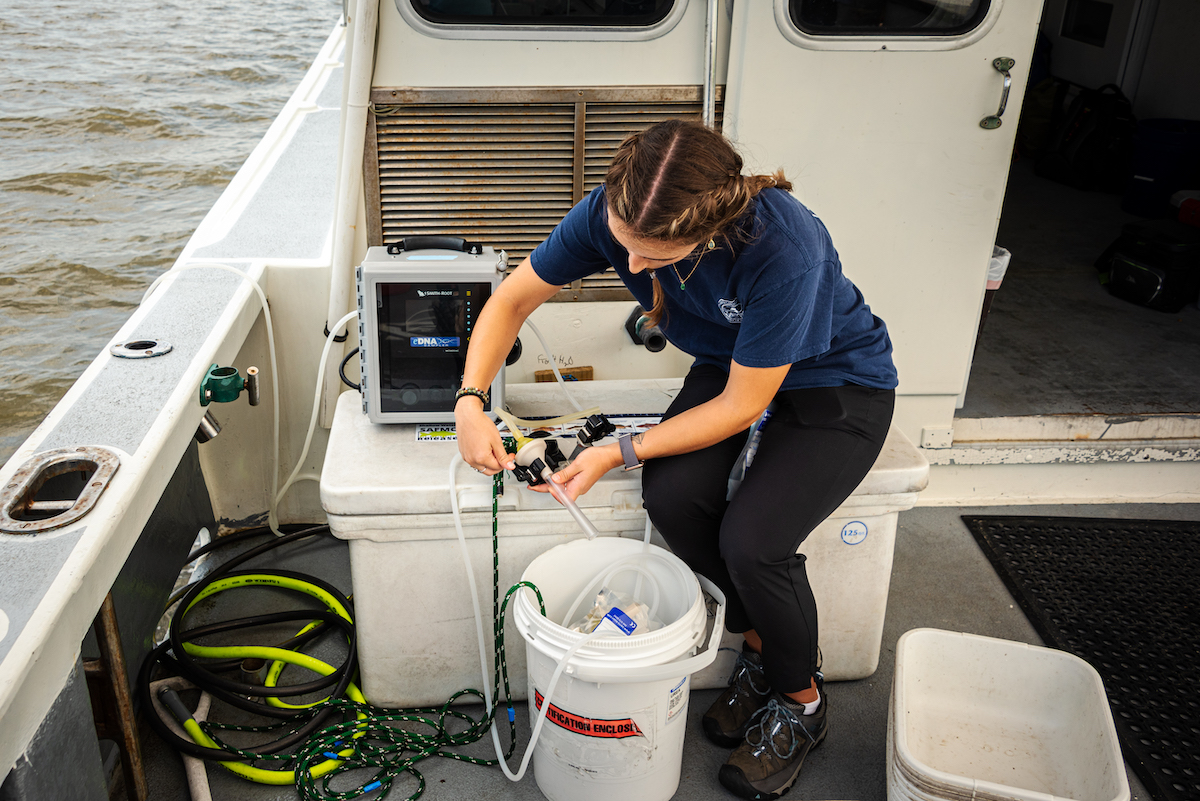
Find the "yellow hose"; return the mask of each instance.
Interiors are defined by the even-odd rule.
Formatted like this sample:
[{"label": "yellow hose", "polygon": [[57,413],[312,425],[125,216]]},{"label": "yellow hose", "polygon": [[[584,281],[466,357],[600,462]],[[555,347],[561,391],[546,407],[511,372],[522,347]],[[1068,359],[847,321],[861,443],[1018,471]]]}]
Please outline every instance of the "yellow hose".
[{"label": "yellow hose", "polygon": [[[334,667],[306,654],[286,649],[266,646],[204,646],[189,642],[183,645],[188,654],[204,658],[225,659],[259,658],[274,661],[264,682],[266,686],[276,686],[276,682],[287,664],[299,666],[324,676],[329,675],[335,671]],[[336,599],[320,588],[308,583],[286,577],[267,574],[256,574],[230,577],[216,581],[204,589],[189,606],[188,610],[202,599],[220,591],[241,586],[278,586],[304,593],[318,599],[334,612],[347,620],[352,620],[348,612]],[[229,761],[218,763],[230,772],[257,783],[273,785],[290,785],[295,783],[295,770],[272,770],[254,767],[240,762]],[[222,748],[208,736],[192,717],[182,722],[183,728],[197,744],[211,748]],[[311,768],[310,776],[318,778],[335,769],[342,763],[338,760],[328,759]],[[355,684],[349,682],[345,694],[355,702],[366,705],[367,701]],[[273,706],[295,709],[301,709],[320,703],[293,705],[276,698],[268,698],[267,702]],[[341,756],[349,756],[355,751],[351,748],[336,753]],[[300,635],[319,624],[314,621],[301,630]],[[360,711],[357,718],[364,719],[365,715]]]}]

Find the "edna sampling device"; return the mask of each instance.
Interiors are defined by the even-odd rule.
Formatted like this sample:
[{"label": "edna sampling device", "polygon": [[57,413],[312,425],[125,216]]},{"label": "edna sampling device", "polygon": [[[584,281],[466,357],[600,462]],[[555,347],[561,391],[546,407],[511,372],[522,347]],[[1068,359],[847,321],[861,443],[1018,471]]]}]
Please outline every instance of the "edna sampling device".
[{"label": "edna sampling device", "polygon": [[[505,252],[453,237],[411,237],[391,245],[369,248],[365,259],[356,272],[363,409],[372,423],[453,423],[454,395],[460,383],[470,337],[480,311],[502,279],[508,261]],[[494,410],[503,406],[504,373],[503,366],[492,383],[485,411],[494,416]]]}]

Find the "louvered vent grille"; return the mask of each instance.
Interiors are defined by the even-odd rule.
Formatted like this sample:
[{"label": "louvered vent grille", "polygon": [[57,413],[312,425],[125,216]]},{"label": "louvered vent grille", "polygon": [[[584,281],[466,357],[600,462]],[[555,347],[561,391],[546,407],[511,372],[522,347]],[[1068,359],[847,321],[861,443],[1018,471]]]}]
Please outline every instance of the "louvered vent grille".
[{"label": "louvered vent grille", "polygon": [[424,105],[376,107],[382,243],[394,242],[406,236],[425,234],[452,234],[507,250],[514,260],[524,257],[571,208],[573,187],[574,105],[503,106]]},{"label": "louvered vent grille", "polygon": [[[507,251],[514,267],[545,237],[579,199],[601,183],[614,150],[627,135],[664,119],[701,116],[701,103],[697,87],[640,87],[622,90],[530,90],[518,98],[515,90],[480,92],[478,103],[470,92],[450,90],[375,90],[373,152],[368,147],[367,174],[369,196],[377,190],[369,232],[371,244],[387,244],[412,235],[443,234],[459,236]],[[558,297],[563,300],[628,299],[629,295],[612,269],[578,282]],[[397,94],[417,95],[409,102],[381,102],[380,96],[392,100]],[[441,95],[455,102],[436,102]],[[496,94],[509,95],[498,102]],[[371,187],[372,171],[378,176]]]}]

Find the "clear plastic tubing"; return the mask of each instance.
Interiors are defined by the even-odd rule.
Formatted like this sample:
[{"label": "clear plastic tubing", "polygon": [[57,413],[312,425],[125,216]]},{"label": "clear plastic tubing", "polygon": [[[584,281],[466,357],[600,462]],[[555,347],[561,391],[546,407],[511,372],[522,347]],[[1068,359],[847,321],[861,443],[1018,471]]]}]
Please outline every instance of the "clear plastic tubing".
[{"label": "clear plastic tubing", "polygon": [[541,477],[545,482],[554,498],[565,507],[584,531],[588,539],[592,540],[599,536],[599,532],[591,521],[584,515],[575,502],[562,491],[552,479],[553,472],[548,466],[541,472]]},{"label": "clear plastic tubing", "polygon": [[[572,618],[586,598],[597,591],[597,587],[604,588],[613,577],[622,572],[636,572],[640,582],[643,577],[649,581],[654,594],[652,603],[649,607],[648,616],[652,617],[657,612],[661,597],[661,592],[656,579],[641,563],[650,559],[663,559],[658,554],[644,553],[626,557],[609,566],[606,573],[598,574],[593,580],[586,584],[569,609],[562,622],[562,627],[569,627]],[[641,600],[636,594],[634,600]]]}]

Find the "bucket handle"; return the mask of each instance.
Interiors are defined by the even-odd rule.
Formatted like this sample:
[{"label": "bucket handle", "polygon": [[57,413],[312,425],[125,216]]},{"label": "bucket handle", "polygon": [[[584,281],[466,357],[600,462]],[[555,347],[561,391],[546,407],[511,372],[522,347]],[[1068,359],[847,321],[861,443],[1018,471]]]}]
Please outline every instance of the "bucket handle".
[{"label": "bucket handle", "polygon": [[665,680],[691,674],[706,668],[715,660],[723,633],[726,608],[726,598],[723,592],[704,576],[696,574],[697,579],[703,589],[718,602],[713,628],[706,649],[687,659],[649,667],[622,667],[602,668],[568,665],[565,672],[578,680],[599,684],[614,683],[641,683]]}]

